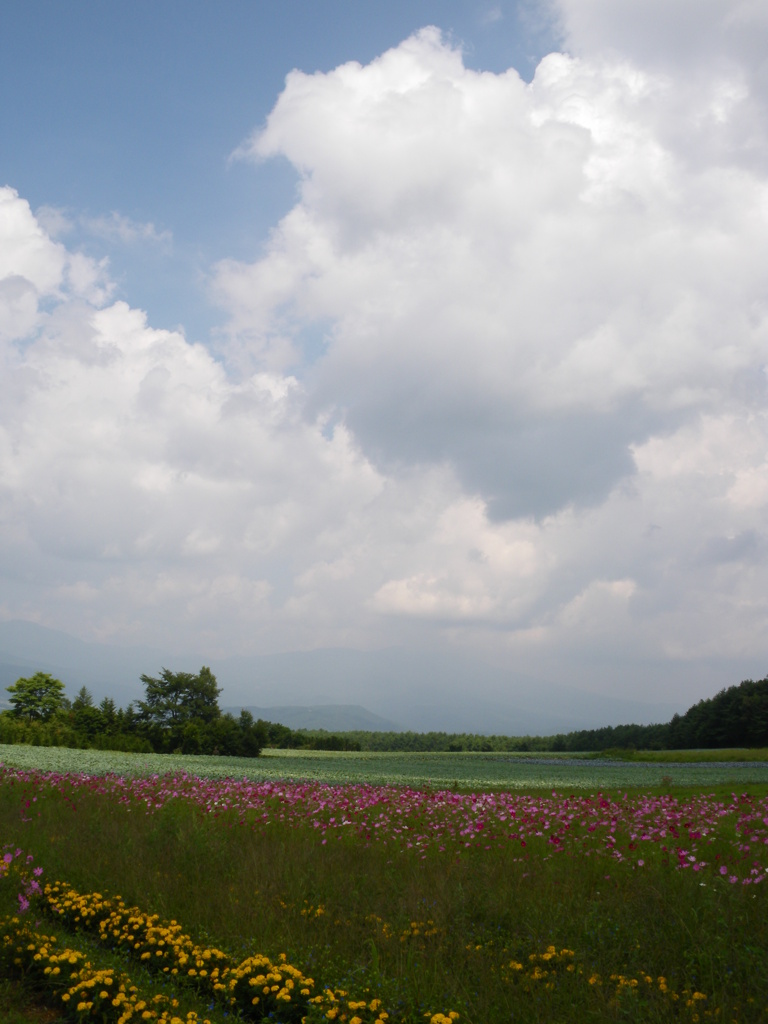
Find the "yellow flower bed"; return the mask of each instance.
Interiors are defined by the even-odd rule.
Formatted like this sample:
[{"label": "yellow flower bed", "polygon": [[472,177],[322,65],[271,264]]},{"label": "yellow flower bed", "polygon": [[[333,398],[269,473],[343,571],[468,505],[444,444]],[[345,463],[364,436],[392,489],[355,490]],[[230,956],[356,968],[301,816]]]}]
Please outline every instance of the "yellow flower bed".
[{"label": "yellow flower bed", "polygon": [[[127,906],[119,896],[107,897],[100,893],[80,894],[62,882],[44,886],[41,898],[44,908],[64,924],[94,933],[109,948],[125,950],[148,967],[191,985],[247,1018],[259,1020],[278,1010],[281,1019],[287,1022],[324,1019],[342,1024],[387,1024],[389,1016],[379,999],[353,1000],[346,991],[327,989],[317,991],[314,979],[306,976],[281,954],[276,962],[259,953],[237,963],[219,949],[199,946],[187,935],[176,921],[164,922],[156,915],[143,914],[138,908]],[[427,1014],[433,1024],[458,1020],[458,1013],[452,1011],[448,1014]]]},{"label": "yellow flower bed", "polygon": [[56,937],[37,933],[16,916],[3,921],[0,939],[0,958],[9,961],[17,971],[23,972],[45,986],[63,1005],[68,1015],[86,1019],[93,1016],[106,1024],[127,1024],[132,1021],[150,1024],[210,1024],[209,1018],[201,1018],[193,1010],[182,1017],[178,1015],[178,1000],[161,994],[151,996],[142,993],[125,973],[94,967],[80,950],[58,948]]}]

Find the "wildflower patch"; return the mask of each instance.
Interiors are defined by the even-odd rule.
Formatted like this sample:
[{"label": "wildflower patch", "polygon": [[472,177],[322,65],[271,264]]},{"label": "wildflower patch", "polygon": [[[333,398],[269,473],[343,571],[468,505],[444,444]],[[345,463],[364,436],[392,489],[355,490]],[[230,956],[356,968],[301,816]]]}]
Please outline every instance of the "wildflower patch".
[{"label": "wildflower patch", "polygon": [[[387,1024],[389,1016],[379,999],[354,999],[344,990],[327,988],[319,990],[314,979],[305,975],[282,954],[275,962],[263,954],[255,954],[238,963],[221,950],[196,944],[175,921],[164,922],[156,915],[145,914],[135,907],[128,907],[119,896],[108,897],[100,893],[81,894],[66,884],[58,882],[44,886],[39,903],[47,913],[71,928],[88,932],[109,949],[126,951],[150,970],[166,974],[206,995],[249,1021],[278,1018],[286,1024],[316,1019],[336,1020],[350,1024]],[[457,1020],[459,1015],[451,1010],[446,1019]],[[430,1014],[437,1022],[445,1014]]]}]

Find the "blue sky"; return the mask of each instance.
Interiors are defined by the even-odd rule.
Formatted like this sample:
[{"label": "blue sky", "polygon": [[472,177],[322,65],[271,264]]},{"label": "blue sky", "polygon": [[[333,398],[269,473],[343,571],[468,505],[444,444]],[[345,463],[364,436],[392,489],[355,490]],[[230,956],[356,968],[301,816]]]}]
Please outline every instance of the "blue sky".
[{"label": "blue sky", "polygon": [[202,658],[339,648],[369,652],[398,647],[428,665],[431,651],[477,667],[478,698],[504,702],[498,679],[544,679],[620,698],[687,704],[745,677],[761,678],[768,663],[768,318],[764,267],[768,264],[768,20],[764,0],[529,0],[523,4],[421,3],[12,3],[4,5],[0,72],[0,619],[32,621],[91,640],[199,652]]},{"label": "blue sky", "polygon": [[[68,239],[98,258],[107,255],[120,294],[149,312],[154,325],[172,328],[182,325],[191,339],[204,340],[221,315],[206,299],[206,277],[213,262],[224,257],[255,258],[268,232],[293,203],[298,175],[285,159],[250,165],[231,157],[239,145],[266,120],[291,70],[326,71],[348,61],[368,62],[425,25],[435,24],[464,49],[467,66],[497,72],[513,67],[529,79],[540,57],[555,45],[544,13],[511,3],[479,5],[471,2],[317,3],[295,0],[280,4],[229,0],[221,5],[195,0],[60,3],[47,0],[30,4],[13,0],[4,9],[4,30],[0,44],[0,88],[9,99],[0,112],[0,179],[20,191],[34,207],[55,206],[74,222]],[[138,224],[152,224],[165,242],[125,245],[89,232],[81,220],[107,218],[114,212]]]}]

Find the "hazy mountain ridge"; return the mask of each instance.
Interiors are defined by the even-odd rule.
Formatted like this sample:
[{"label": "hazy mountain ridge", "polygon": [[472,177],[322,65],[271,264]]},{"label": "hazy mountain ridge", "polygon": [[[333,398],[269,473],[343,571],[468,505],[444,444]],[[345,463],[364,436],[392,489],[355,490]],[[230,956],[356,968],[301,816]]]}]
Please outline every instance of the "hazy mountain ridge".
[{"label": "hazy mountain ridge", "polygon": [[[483,733],[504,735],[547,734],[630,722],[643,723],[668,721],[676,711],[685,711],[690,701],[677,703],[651,703],[632,698],[608,697],[514,672],[507,666],[489,663],[450,650],[390,648],[374,651],[327,649],[261,655],[217,657],[198,653],[179,655],[148,647],[132,647],[86,642],[68,634],[25,621],[0,621],[0,682],[3,688],[20,676],[42,669],[63,680],[71,697],[85,684],[98,700],[111,695],[121,706],[144,695],[140,674],[157,674],[161,667],[196,672],[204,663],[210,666],[223,689],[221,706],[257,708],[266,719],[277,710],[293,721],[330,723],[298,725],[283,721],[292,728],[360,728]],[[352,707],[384,723],[367,726],[342,725],[351,719],[337,709]]]}]

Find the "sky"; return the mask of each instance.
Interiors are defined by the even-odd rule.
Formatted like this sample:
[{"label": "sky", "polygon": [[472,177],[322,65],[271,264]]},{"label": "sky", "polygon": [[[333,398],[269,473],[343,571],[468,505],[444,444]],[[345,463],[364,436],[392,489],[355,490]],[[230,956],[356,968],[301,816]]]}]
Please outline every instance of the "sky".
[{"label": "sky", "polygon": [[762,0],[527,0],[518,3],[420,2],[125,2],[8,0],[0,54],[0,618],[29,620],[93,641],[199,651],[205,656],[333,649],[430,651],[608,695],[688,704],[768,668],[768,10]]}]

